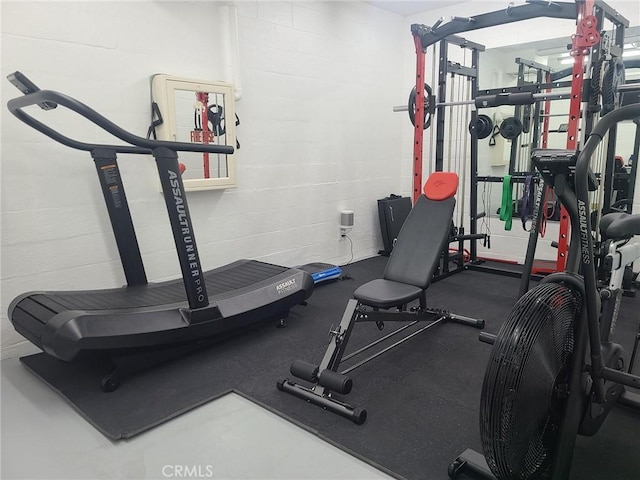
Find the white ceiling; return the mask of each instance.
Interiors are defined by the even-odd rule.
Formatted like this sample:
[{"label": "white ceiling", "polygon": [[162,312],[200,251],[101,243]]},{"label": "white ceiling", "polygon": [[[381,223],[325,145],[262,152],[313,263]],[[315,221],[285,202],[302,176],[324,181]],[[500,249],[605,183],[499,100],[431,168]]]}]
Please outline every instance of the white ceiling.
[{"label": "white ceiling", "polygon": [[449,0],[433,0],[395,1],[391,0],[381,1],[366,0],[363,2],[403,16],[406,16],[422,12],[436,9],[458,3],[464,3],[463,1]]}]

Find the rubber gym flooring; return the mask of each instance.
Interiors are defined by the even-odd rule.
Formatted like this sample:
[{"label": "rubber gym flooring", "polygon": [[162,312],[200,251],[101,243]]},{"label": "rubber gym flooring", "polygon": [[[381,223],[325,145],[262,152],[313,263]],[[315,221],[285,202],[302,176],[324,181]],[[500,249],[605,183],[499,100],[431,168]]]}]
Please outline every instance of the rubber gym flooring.
[{"label": "rubber gym flooring", "polygon": [[[359,426],[348,420],[276,389],[277,379],[289,377],[289,365],[296,358],[318,363],[326,350],[330,326],[338,324],[348,300],[357,287],[382,275],[387,258],[375,257],[345,267],[346,279],[318,286],[306,305],[292,309],[285,329],[276,328],[272,323],[128,380],[115,393],[103,394],[81,379],[74,388],[86,396],[86,416],[96,415],[130,422],[176,401],[184,410],[232,390],[243,394],[346,450],[400,477],[411,479],[446,479],[448,466],[466,447],[479,450],[478,411],[483,374],[491,347],[478,341],[478,329],[454,323],[443,323],[350,373],[355,385],[345,401],[368,410],[367,423]],[[598,434],[590,438],[579,438],[573,465],[572,479],[636,479],[640,477],[640,415],[619,406],[613,411]],[[447,309],[459,314],[486,319],[486,331],[495,333],[517,298],[519,279],[473,271],[465,271],[430,285],[427,297],[429,306]],[[638,298],[624,298],[615,337],[629,352],[640,321]],[[354,330],[347,353],[381,335],[374,324],[358,324]],[[133,402],[146,408],[132,409]],[[165,419],[173,415],[161,412]]]}]

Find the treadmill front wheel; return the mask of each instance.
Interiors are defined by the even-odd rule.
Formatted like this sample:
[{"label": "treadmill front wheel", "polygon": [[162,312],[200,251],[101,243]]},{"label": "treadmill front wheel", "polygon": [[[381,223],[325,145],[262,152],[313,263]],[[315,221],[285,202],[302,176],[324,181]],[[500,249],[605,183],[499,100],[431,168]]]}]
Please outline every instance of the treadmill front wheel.
[{"label": "treadmill front wheel", "polygon": [[101,387],[103,392],[108,393],[112,392],[118,389],[121,383],[120,377],[118,373],[117,369],[114,368],[107,374],[102,378],[101,383]]}]

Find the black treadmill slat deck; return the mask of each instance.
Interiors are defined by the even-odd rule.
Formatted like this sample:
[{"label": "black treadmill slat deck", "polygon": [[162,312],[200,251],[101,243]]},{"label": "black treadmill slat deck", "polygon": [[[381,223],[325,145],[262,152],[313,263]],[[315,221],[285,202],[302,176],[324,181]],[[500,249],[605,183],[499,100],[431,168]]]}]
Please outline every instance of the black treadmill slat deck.
[{"label": "black treadmill slat deck", "polygon": [[[83,310],[87,311],[108,310],[119,310],[150,307],[187,302],[184,285],[181,279],[177,279],[157,284],[116,289],[79,292],[59,292],[39,293],[26,297],[18,303],[17,307],[25,311],[44,323],[55,314],[67,310]],[[204,276],[208,293],[210,297],[247,287],[285,272],[289,268],[256,261],[246,261],[235,264],[230,268],[224,267],[207,272]]]},{"label": "black treadmill slat deck", "polygon": [[35,294],[28,297],[33,299],[42,305],[54,312],[57,314],[68,309],[48,296],[44,294]]},{"label": "black treadmill slat deck", "polygon": [[19,308],[16,308],[13,313],[12,319],[17,331],[27,338],[37,346],[41,348],[40,336],[43,329],[44,323],[32,315],[29,314],[25,311]]},{"label": "black treadmill slat deck", "polygon": [[59,311],[48,308],[38,301],[38,297],[42,297],[40,296],[26,297],[20,304],[20,309],[24,311],[27,314],[35,318],[44,323],[49,319],[55,315]]},{"label": "black treadmill slat deck", "polygon": [[243,288],[280,274],[290,269],[289,268],[265,263],[257,261],[250,261],[240,265],[239,267],[224,270],[220,272],[213,271],[205,274],[205,280],[208,293],[210,297],[238,289]]},{"label": "black treadmill slat deck", "polygon": [[[100,291],[74,294],[70,293],[56,293],[54,292],[46,294],[51,298],[53,298],[68,310],[101,310],[124,309],[146,307],[157,305],[149,295],[149,291],[153,286],[143,287],[126,288],[115,290]],[[184,287],[182,287],[183,292],[182,298],[176,295],[178,287],[183,286],[181,282],[170,285],[165,285],[163,290],[166,294],[163,301],[159,304],[168,303],[172,303],[170,298],[174,297],[178,302],[185,299],[184,291]],[[170,289],[174,290],[172,295],[168,294]]]}]

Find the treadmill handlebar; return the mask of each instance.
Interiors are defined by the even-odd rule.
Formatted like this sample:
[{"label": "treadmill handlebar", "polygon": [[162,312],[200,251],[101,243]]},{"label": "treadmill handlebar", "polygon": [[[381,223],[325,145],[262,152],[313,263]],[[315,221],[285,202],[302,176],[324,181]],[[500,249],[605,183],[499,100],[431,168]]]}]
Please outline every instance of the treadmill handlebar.
[{"label": "treadmill handlebar", "polygon": [[[123,129],[83,103],[71,97],[55,91],[38,89],[22,96],[9,100],[7,106],[11,113],[28,125],[62,144],[72,148],[87,151],[104,148],[113,150],[117,153],[150,154],[156,148],[165,147],[177,152],[196,152],[220,154],[231,154],[235,151],[232,146],[156,140],[148,139],[135,135]],[[41,106],[54,104],[63,106],[77,113],[104,130],[128,144],[129,145],[112,145],[85,143],[75,140],[64,135],[25,112],[23,108],[36,104]]]}]

